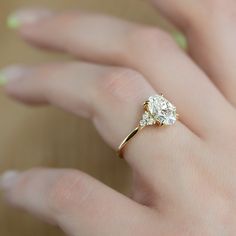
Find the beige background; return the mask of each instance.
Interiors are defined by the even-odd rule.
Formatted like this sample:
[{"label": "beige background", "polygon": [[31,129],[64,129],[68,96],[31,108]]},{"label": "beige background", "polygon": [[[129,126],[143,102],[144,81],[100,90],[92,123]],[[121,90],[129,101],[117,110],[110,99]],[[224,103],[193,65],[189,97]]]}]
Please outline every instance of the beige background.
[{"label": "beige background", "polygon": [[[115,156],[113,151],[101,140],[96,132],[89,122],[80,119],[53,108],[29,108],[19,104],[6,98],[2,90],[0,90],[0,171],[2,172],[8,169],[18,169],[22,170],[37,166],[65,167],[78,168],[87,172],[109,185],[125,193],[129,192],[130,173],[126,164]],[[46,0],[0,0],[0,68],[10,64],[52,61],[54,59],[66,59],[61,56],[47,53],[33,49],[28,46],[18,38],[16,33],[5,28],[5,19],[8,14],[20,7],[36,5],[59,9],[79,8],[96,10],[120,16],[134,20],[149,23],[155,23],[159,21],[155,11],[143,1],[137,0],[58,0],[58,1]],[[59,236],[64,234],[61,231],[45,224],[24,213],[20,212],[5,205],[0,198],[0,236],[36,236],[43,235],[52,236],[56,235]]]}]

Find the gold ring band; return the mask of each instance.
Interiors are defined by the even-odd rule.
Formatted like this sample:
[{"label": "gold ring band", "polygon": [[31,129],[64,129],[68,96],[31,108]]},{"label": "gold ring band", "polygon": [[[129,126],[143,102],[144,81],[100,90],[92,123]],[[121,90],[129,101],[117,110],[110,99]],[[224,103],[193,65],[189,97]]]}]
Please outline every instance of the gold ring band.
[{"label": "gold ring band", "polygon": [[123,150],[124,148],[131,139],[141,130],[145,127],[148,126],[156,125],[158,127],[165,125],[165,126],[169,126],[174,124],[179,117],[179,116],[176,111],[176,107],[170,102],[162,95],[153,95],[143,104],[144,112],[144,113],[141,120],[140,120],[139,124],[122,142],[119,146],[118,149],[117,153],[120,158],[123,158]]},{"label": "gold ring band", "polygon": [[145,127],[143,127],[139,125],[140,126],[138,126],[125,138],[119,146],[118,149],[117,153],[120,158],[123,158],[122,151],[124,147],[125,147],[129,140],[130,140],[143,128]]}]

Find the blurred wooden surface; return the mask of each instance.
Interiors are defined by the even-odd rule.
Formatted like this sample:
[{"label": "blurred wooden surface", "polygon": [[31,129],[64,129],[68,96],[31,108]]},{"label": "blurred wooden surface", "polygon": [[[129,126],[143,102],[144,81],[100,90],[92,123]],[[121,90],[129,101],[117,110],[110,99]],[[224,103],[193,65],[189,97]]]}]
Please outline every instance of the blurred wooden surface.
[{"label": "blurred wooden surface", "polygon": [[[0,171],[2,172],[8,169],[17,169],[24,170],[36,166],[65,167],[77,168],[87,172],[109,185],[118,190],[125,193],[129,192],[130,173],[126,164],[115,157],[114,153],[100,138],[90,123],[68,114],[53,108],[29,108],[14,102],[5,97],[4,93],[0,89]],[[5,27],[5,19],[7,15],[19,7],[32,6],[44,6],[56,9],[80,8],[94,10],[116,15],[122,17],[147,23],[156,23],[158,18],[154,10],[143,1],[137,0],[64,0],[57,1],[40,0],[0,0],[0,68],[10,64],[40,62],[64,59],[62,56],[46,53],[29,47],[18,38],[16,34]],[[43,235],[52,236],[59,236],[64,234],[61,231],[45,224],[24,213],[18,211],[7,206],[0,199],[0,236],[39,236]]]}]

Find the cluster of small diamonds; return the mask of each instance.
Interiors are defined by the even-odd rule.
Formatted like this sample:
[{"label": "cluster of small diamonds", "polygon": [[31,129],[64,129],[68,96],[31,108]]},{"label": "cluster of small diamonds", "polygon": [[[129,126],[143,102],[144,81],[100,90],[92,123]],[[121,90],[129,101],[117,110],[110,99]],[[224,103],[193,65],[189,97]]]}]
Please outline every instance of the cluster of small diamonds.
[{"label": "cluster of small diamonds", "polygon": [[145,113],[143,115],[141,120],[140,121],[140,126],[145,127],[143,126],[152,125],[156,124],[156,120],[151,116],[149,112],[145,111]]}]

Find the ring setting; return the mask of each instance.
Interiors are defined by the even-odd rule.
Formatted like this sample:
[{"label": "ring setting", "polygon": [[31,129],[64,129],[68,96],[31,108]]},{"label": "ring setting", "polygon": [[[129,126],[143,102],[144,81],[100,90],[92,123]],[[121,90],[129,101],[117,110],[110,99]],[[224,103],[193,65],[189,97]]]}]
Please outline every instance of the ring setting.
[{"label": "ring setting", "polygon": [[147,101],[145,101],[143,105],[144,111],[144,112],[140,121],[138,125],[124,140],[120,145],[118,149],[118,155],[122,158],[123,158],[122,151],[130,139],[134,137],[140,130],[147,126],[152,126],[156,125],[157,127],[164,126],[170,126],[175,124],[179,117],[178,113],[177,115],[176,107],[161,94],[161,95],[155,94],[157,95],[150,96]]}]

